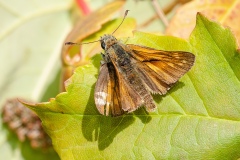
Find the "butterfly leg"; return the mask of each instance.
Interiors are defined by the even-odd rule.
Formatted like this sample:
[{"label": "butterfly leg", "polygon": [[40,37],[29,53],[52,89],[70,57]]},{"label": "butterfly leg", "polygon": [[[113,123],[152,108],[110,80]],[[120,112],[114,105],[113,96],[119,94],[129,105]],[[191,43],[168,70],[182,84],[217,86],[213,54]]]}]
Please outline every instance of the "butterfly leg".
[{"label": "butterfly leg", "polygon": [[[102,58],[104,61],[104,63],[108,63],[111,62],[110,57],[108,55],[101,53],[102,57]],[[102,65],[102,62],[101,63]]]}]

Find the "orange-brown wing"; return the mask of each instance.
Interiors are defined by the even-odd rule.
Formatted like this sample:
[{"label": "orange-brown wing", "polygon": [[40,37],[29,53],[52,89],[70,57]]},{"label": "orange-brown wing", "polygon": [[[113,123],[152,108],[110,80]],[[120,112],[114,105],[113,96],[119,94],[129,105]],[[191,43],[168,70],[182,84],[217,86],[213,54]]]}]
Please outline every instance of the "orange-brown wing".
[{"label": "orange-brown wing", "polygon": [[121,105],[120,96],[119,85],[115,70],[112,64],[108,64],[106,63],[101,66],[99,75],[96,84],[94,92],[94,97],[96,106],[99,112],[104,115],[109,115],[116,116],[121,115],[125,112],[122,109]]},{"label": "orange-brown wing", "polygon": [[113,65],[114,64],[108,63],[110,64],[103,64],[100,69],[100,71],[97,82],[95,87],[94,96],[96,106],[99,112],[104,115],[120,116],[125,112],[123,111],[131,112],[135,111],[139,107],[144,104],[144,102],[141,98],[131,87],[121,75],[120,73],[116,71]]},{"label": "orange-brown wing", "polygon": [[118,77],[120,86],[119,88],[120,88],[121,101],[121,105],[123,110],[128,112],[129,113],[134,111],[140,107],[140,106],[144,104],[144,102],[138,93],[135,92],[132,88],[121,75],[122,74],[118,73]]},{"label": "orange-brown wing", "polygon": [[[114,53],[113,57],[110,57],[112,66],[115,68],[116,80],[118,81],[119,87],[119,91],[117,92],[118,94],[120,90],[120,105],[124,111],[129,112],[127,113],[131,112],[135,111],[135,110],[144,104],[144,101],[140,95],[136,91],[133,85],[130,85],[126,78],[126,77],[123,76],[124,74],[120,72],[120,68],[118,68],[118,65],[115,59],[120,58],[116,56],[116,53]],[[124,50],[123,50],[118,47],[118,49],[114,51],[119,53],[124,52],[126,51]],[[124,47],[123,45],[122,47]],[[117,57],[114,57],[115,56]]]},{"label": "orange-brown wing", "polygon": [[167,90],[187,72],[188,72],[193,65],[195,60],[195,56],[192,53],[180,51],[168,51],[158,50],[151,48],[143,46],[128,44],[127,47],[128,47],[129,53],[136,61],[137,69],[142,77],[142,78],[152,93],[165,94],[166,94]]}]

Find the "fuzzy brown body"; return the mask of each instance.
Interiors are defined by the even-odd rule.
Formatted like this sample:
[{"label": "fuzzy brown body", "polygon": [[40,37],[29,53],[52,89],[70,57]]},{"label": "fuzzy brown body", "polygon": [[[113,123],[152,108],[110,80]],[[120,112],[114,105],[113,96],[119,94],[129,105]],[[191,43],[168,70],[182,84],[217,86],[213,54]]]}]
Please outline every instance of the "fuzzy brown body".
[{"label": "fuzzy brown body", "polygon": [[[130,56],[128,52],[130,52],[130,50],[124,45],[119,42],[112,45],[112,46],[108,48],[108,52],[106,52],[107,54],[110,58],[112,62],[108,62],[110,63],[114,62],[116,63],[113,63],[117,69],[118,74],[120,74],[129,85],[140,98],[141,96],[141,100],[142,104],[146,106],[149,112],[150,111],[157,107],[155,106],[152,97],[150,93],[145,86],[140,74],[137,71],[135,67],[136,67],[136,63]],[[128,112],[130,112],[133,110],[129,109]]]},{"label": "fuzzy brown body", "polygon": [[101,39],[101,45],[105,52],[103,55],[103,61],[100,69],[100,73],[95,88],[95,101],[97,108],[102,115],[111,115],[116,116],[121,115],[125,112],[131,112],[143,105],[146,107],[147,111],[153,111],[156,107],[156,106],[150,93],[165,94],[170,87],[184,74],[192,67],[195,58],[192,53],[179,51],[170,52],[158,50],[142,46],[134,45],[124,45],[111,35],[104,35]]}]

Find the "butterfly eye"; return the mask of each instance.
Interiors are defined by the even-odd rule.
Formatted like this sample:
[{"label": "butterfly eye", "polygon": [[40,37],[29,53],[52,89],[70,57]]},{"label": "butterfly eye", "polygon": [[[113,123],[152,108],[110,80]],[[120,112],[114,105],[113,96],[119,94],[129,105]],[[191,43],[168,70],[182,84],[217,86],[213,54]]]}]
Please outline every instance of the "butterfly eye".
[{"label": "butterfly eye", "polygon": [[101,43],[102,50],[103,49],[105,49],[105,44],[103,40]]}]

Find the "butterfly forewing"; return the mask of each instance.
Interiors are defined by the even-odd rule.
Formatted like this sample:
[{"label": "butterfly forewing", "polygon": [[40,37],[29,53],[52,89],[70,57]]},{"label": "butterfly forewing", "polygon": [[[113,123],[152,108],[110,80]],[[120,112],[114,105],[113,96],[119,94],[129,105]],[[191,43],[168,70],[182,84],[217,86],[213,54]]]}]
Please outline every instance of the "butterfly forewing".
[{"label": "butterfly forewing", "polygon": [[100,74],[99,72],[98,80],[97,80],[94,92],[94,97],[96,106],[98,110],[101,114],[105,114],[105,105],[110,102],[111,102],[111,94],[108,93],[111,93],[109,85],[110,79],[108,70],[107,65],[108,64],[103,64],[100,69]]},{"label": "butterfly forewing", "polygon": [[[180,51],[164,51],[137,45],[128,44],[127,47],[128,47],[130,51],[129,53],[138,63],[137,68],[145,83],[152,93],[165,94],[170,87],[179,80],[180,77],[182,76],[192,67],[194,63],[195,57],[192,53]],[[142,62],[143,63],[139,63],[138,61]]]},{"label": "butterfly forewing", "polygon": [[119,90],[119,84],[114,67],[110,63],[106,63],[101,66],[99,75],[98,79],[96,83],[94,94],[95,102],[97,108],[101,114],[106,115],[112,115],[114,116],[121,115],[124,113],[122,109]]},{"label": "butterfly forewing", "polygon": [[[112,63],[108,63],[107,65],[109,70],[110,82],[109,81],[110,85],[109,88],[112,88],[109,90],[111,90],[109,94],[113,94],[111,96],[111,101],[109,101],[110,107],[110,111],[107,112],[109,113],[113,116],[118,116],[123,114],[124,112],[122,108],[121,98],[119,97],[121,97],[120,92],[120,87],[119,80],[116,74],[116,71]],[[112,100],[112,104],[111,102]]]},{"label": "butterfly forewing", "polygon": [[135,110],[141,106],[142,104],[143,106],[143,101],[139,95],[139,94],[136,93],[133,89],[125,80],[121,75],[122,74],[118,74],[118,78],[120,82],[119,81],[120,87],[120,92],[121,98],[122,108],[124,111],[131,112]]}]

